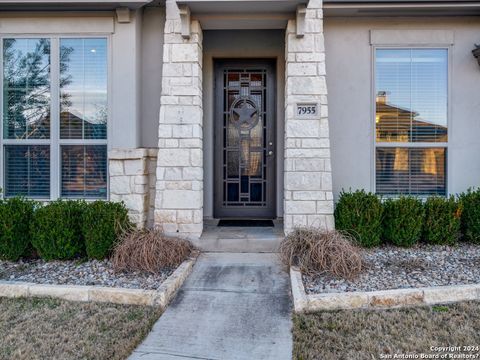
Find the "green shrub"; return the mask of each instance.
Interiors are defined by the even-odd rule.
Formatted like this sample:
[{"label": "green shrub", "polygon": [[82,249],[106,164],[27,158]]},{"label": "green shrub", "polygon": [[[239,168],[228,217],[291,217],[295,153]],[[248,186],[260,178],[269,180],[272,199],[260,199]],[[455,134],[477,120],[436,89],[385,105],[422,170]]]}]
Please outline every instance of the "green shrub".
[{"label": "green shrub", "polygon": [[465,239],[472,242],[476,243],[480,243],[480,189],[474,190],[470,189],[465,193],[461,193],[459,200],[462,208],[461,219],[461,227],[462,233]]},{"label": "green shrub", "polygon": [[419,241],[422,233],[424,217],[424,209],[422,201],[414,197],[408,196],[402,196],[395,199],[388,199],[384,204],[383,233],[383,238],[387,241],[399,246],[408,247],[413,245]]},{"label": "green shrub", "polygon": [[36,202],[21,198],[12,198],[0,202],[0,258],[12,261],[16,261],[21,257],[29,254],[32,250],[30,240],[31,242],[30,225],[32,222]]},{"label": "green shrub", "polygon": [[56,259],[63,260],[76,258],[85,256],[85,245],[82,232],[82,221],[83,215],[86,205],[85,201],[75,201],[71,200],[67,201],[57,200],[37,209],[35,213],[31,228],[32,232],[32,244],[42,258],[46,260],[51,260]]},{"label": "green shrub", "polygon": [[432,197],[428,198],[425,204],[425,217],[423,235],[423,239],[427,242],[433,244],[448,245],[452,245],[456,243],[460,234],[460,225],[461,207],[453,196],[449,198],[437,197]]},{"label": "green shrub", "polygon": [[128,212],[123,203],[97,201],[88,204],[84,213],[83,222],[83,233],[85,240],[86,250],[87,256],[91,259],[103,259],[107,257],[113,249],[113,247],[121,231],[127,229],[131,226],[128,217]]},{"label": "green shrub", "polygon": [[370,247],[380,245],[382,228],[381,229],[383,208],[381,201],[375,194],[367,193],[363,190],[358,190],[354,192],[346,192],[342,191],[340,198],[336,206],[335,213],[335,223],[338,230],[345,231],[352,235],[361,246]]}]

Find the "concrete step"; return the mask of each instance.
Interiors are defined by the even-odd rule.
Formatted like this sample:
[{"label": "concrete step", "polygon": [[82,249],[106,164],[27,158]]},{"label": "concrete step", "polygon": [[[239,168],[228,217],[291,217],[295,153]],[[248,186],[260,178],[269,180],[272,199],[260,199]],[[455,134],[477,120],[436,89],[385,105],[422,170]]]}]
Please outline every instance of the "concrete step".
[{"label": "concrete step", "polygon": [[207,225],[200,239],[193,241],[194,245],[204,252],[214,252],[261,253],[272,253],[277,252],[280,244],[283,239],[283,229],[281,226],[269,227],[220,227]]}]

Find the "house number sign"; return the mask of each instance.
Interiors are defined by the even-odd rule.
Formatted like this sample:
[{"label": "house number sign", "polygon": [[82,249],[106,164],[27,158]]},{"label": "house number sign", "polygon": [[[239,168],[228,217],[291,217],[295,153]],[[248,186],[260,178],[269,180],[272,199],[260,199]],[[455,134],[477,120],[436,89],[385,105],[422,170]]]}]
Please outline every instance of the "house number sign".
[{"label": "house number sign", "polygon": [[318,113],[318,107],[316,103],[307,104],[305,103],[303,104],[297,104],[296,109],[296,116],[299,118],[313,118],[317,117]]}]

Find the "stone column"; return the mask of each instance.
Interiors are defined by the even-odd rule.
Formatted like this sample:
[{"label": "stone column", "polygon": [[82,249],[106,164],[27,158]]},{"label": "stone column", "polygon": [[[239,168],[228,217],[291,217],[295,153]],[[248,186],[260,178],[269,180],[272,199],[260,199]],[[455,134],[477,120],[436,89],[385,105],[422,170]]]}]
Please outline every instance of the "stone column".
[{"label": "stone column", "polygon": [[202,98],[202,30],[197,20],[191,22],[189,39],[182,36],[182,26],[179,10],[175,0],[167,0],[166,11],[162,88],[160,107],[159,134],[159,145],[156,175],[155,225],[161,228],[166,234],[177,235],[187,238],[197,238],[201,235],[203,227],[203,142],[202,127],[203,121]]},{"label": "stone column", "polygon": [[149,165],[152,162],[156,162],[157,149],[139,148],[133,149],[114,149],[109,152],[109,171],[110,201],[123,201],[129,212],[130,219],[140,228],[152,225],[150,220],[152,211],[150,208],[151,198],[150,190],[155,184],[155,174]]},{"label": "stone column", "polygon": [[[284,196],[285,206],[284,221],[285,233],[289,232],[296,226],[313,226],[328,229],[334,229],[332,184],[329,133],[324,39],[323,30],[323,13],[321,0],[310,0],[306,10],[303,36],[297,35],[296,20],[289,21],[286,34],[286,74],[285,125],[285,157]],[[297,105],[316,106],[316,114],[299,115],[297,111]]]}]

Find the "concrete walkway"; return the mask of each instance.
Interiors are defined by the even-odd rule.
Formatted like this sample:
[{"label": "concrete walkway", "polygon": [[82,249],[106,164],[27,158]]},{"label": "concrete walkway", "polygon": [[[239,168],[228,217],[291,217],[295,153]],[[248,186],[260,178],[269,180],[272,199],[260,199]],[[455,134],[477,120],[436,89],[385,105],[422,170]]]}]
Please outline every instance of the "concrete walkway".
[{"label": "concrete walkway", "polygon": [[246,359],[250,360],[273,359],[277,360],[291,359],[292,349],[291,326],[291,305],[288,274],[282,270],[275,254],[241,253],[205,253],[200,256],[191,274],[171,304],[154,326],[152,331],[138,348],[133,353],[129,359],[142,360],[220,359],[225,360]]}]

